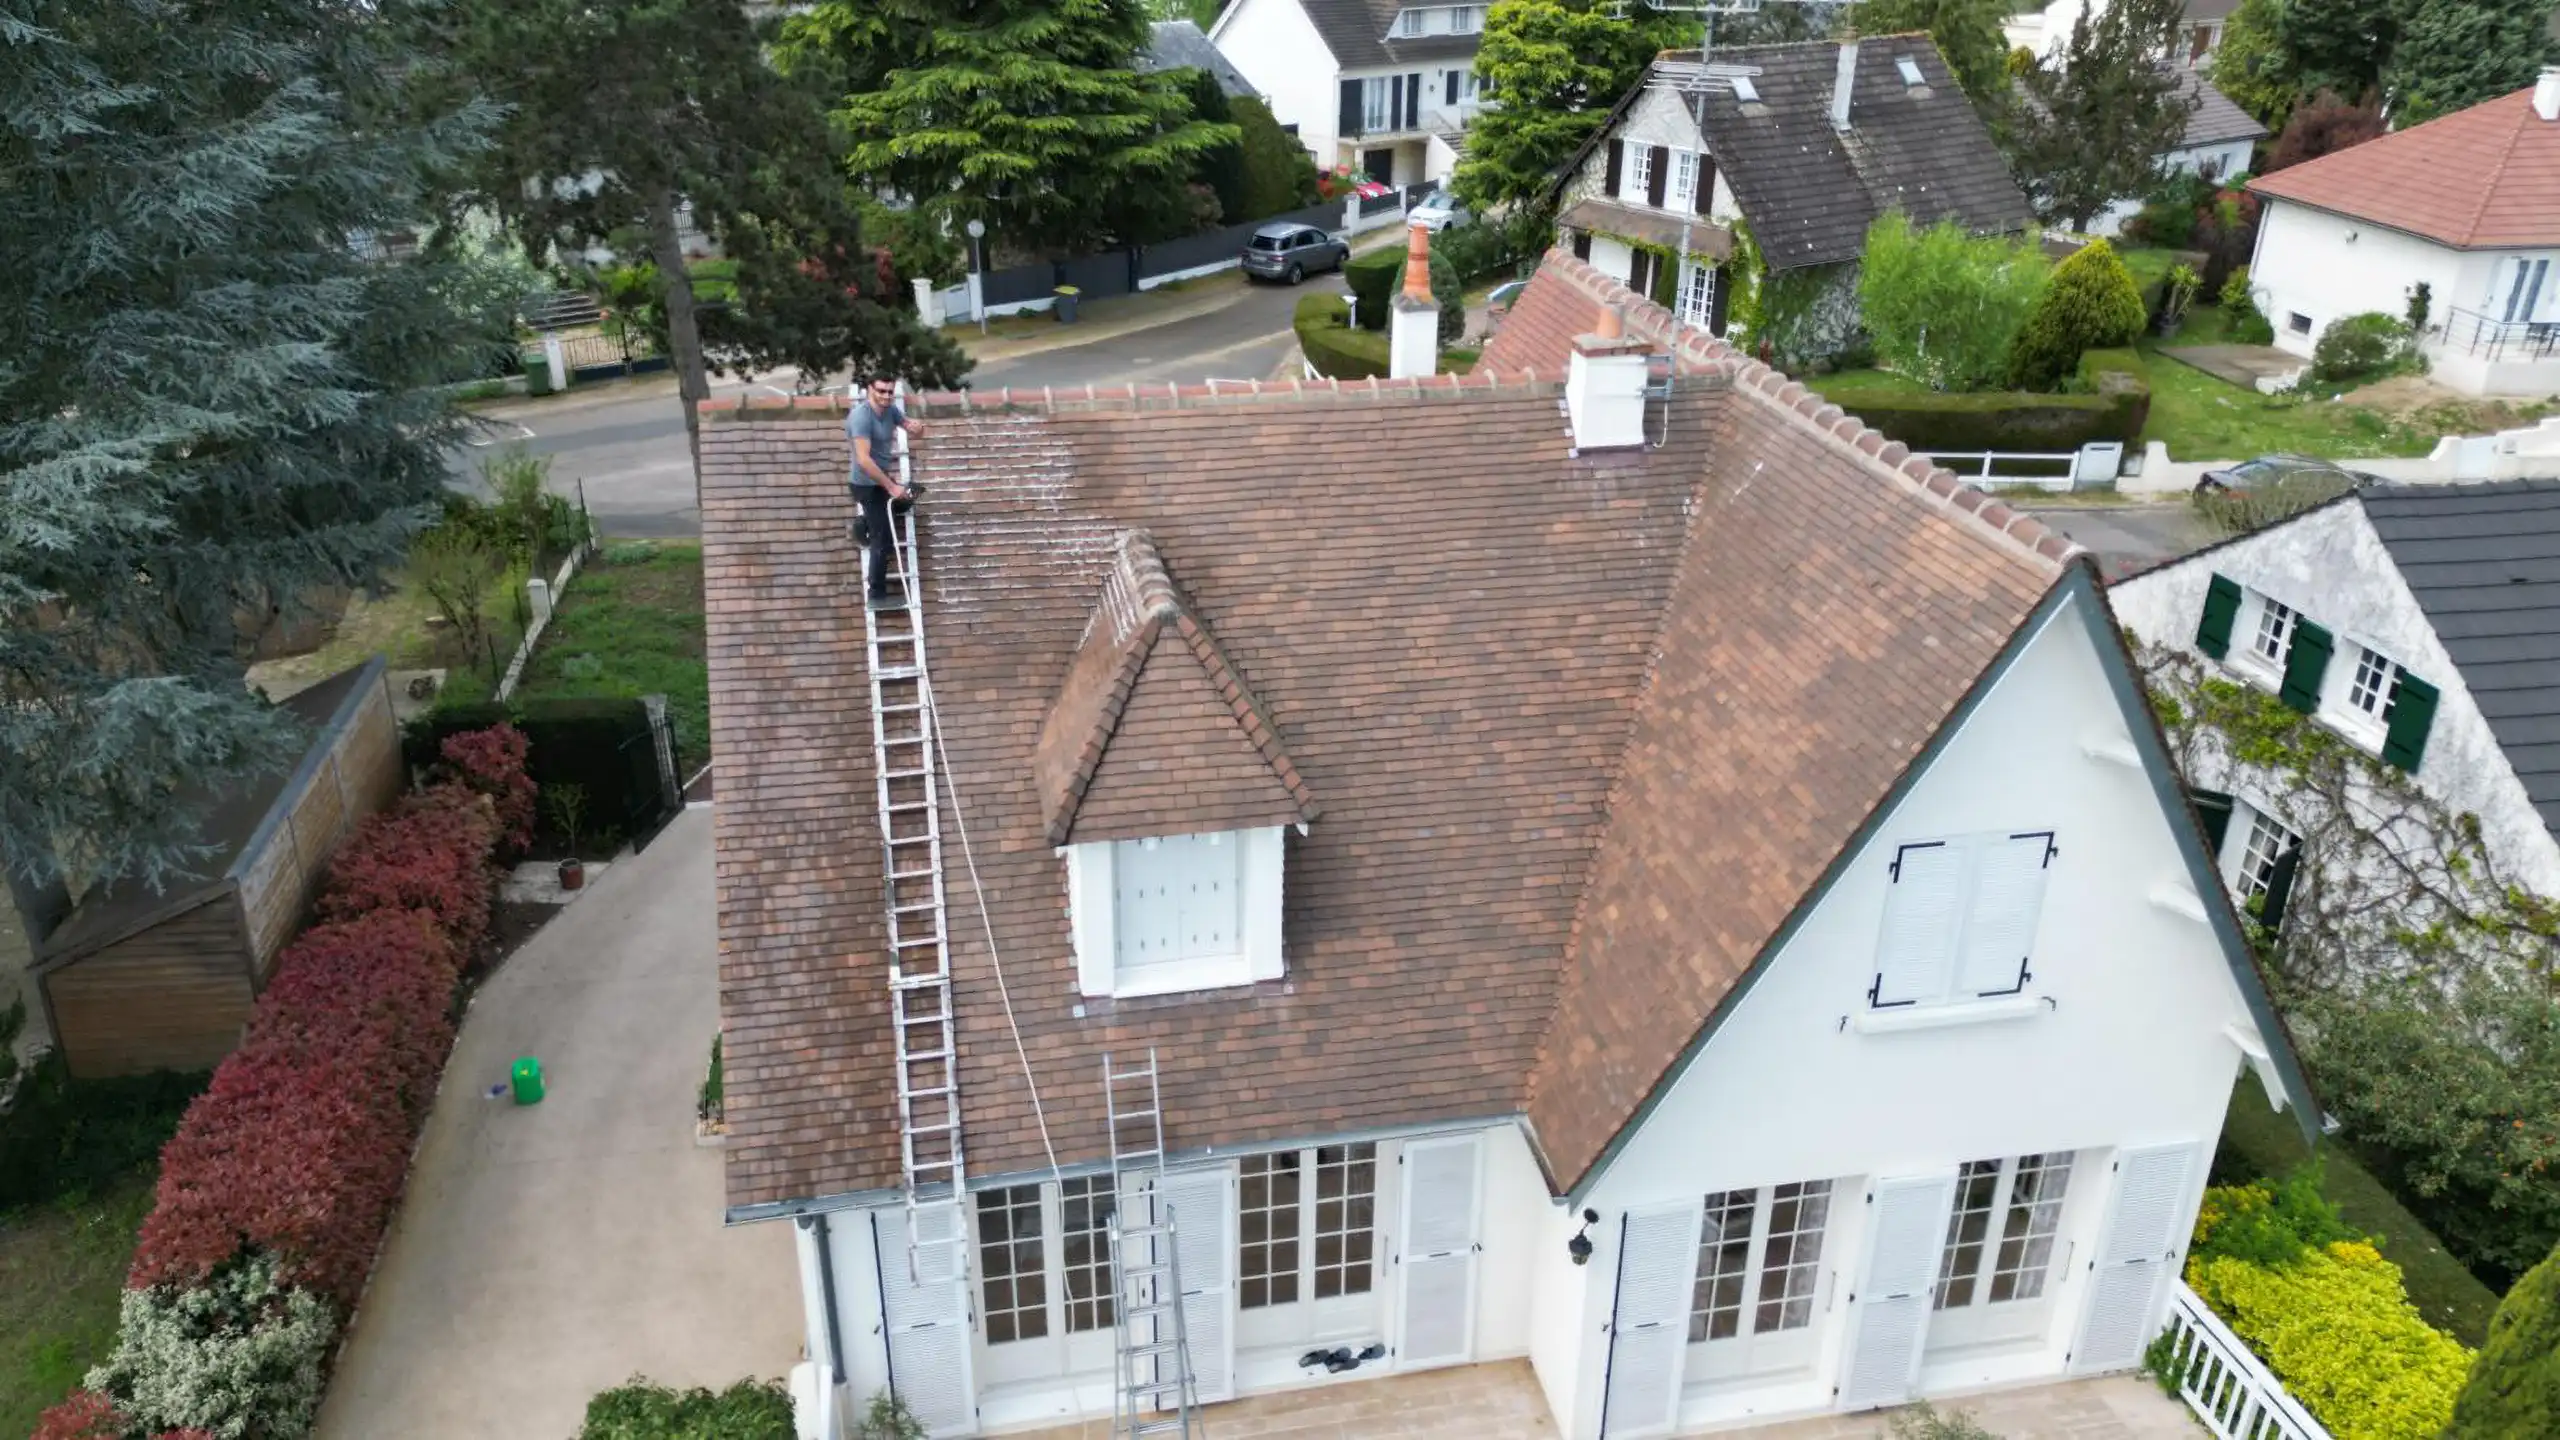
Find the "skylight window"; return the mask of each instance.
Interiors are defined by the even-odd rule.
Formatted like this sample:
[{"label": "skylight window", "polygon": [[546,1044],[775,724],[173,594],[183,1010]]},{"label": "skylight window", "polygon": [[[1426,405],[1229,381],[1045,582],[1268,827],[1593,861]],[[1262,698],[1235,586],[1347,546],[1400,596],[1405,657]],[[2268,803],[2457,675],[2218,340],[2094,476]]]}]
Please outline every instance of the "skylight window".
[{"label": "skylight window", "polygon": [[1908,55],[1897,57],[1896,64],[1898,72],[1907,87],[1919,87],[1926,83],[1923,76],[1914,59]]},{"label": "skylight window", "polygon": [[1760,98],[1755,85],[1749,77],[1741,75],[1731,76],[1731,83],[1737,99],[1744,103],[1758,103]]}]

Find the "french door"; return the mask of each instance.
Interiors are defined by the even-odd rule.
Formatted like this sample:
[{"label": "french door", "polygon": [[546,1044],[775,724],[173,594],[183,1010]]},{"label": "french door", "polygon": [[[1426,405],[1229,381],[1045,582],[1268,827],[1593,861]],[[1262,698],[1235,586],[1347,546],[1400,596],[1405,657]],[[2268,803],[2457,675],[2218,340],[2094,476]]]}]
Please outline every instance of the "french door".
[{"label": "french door", "polygon": [[1691,1381],[1772,1377],[1811,1369],[1818,1347],[1819,1280],[1834,1184],[1819,1180],[1712,1193],[1705,1197],[1699,1230],[1688,1328],[1689,1354],[1684,1372]]},{"label": "french door", "polygon": [[1236,1343],[1243,1350],[1381,1340],[1378,1245],[1379,1163],[1374,1142],[1249,1154],[1239,1161],[1236,1224]]},{"label": "french door", "polygon": [[1108,1224],[1113,1208],[1108,1175],[986,1189],[973,1195],[983,1356],[979,1376],[987,1384],[1025,1383],[1108,1369],[1113,1362],[1115,1289],[1108,1243]]},{"label": "french door", "polygon": [[1928,1347],[1933,1351],[1964,1346],[2041,1339],[2050,1327],[2052,1290],[2061,1278],[2055,1271],[2057,1232],[2075,1165],[2072,1152],[2053,1152],[1968,1162],[1960,1168],[1933,1295]]}]

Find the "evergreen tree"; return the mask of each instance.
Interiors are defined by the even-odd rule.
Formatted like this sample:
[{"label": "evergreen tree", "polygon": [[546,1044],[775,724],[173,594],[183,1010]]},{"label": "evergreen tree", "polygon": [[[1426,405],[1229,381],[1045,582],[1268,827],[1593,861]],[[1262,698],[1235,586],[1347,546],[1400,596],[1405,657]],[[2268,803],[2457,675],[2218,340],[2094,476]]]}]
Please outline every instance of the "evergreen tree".
[{"label": "evergreen tree", "polygon": [[2076,371],[2086,350],[2131,346],[2146,327],[2147,313],[2139,286],[2105,239],[2095,239],[2058,264],[2018,330],[2009,352],[2009,383],[2012,388],[2033,391],[2050,390]]},{"label": "evergreen tree", "polygon": [[2290,52],[2284,47],[2281,31],[2282,12],[2279,0],[2242,0],[2224,23],[2221,38],[2204,66],[2207,80],[2271,132],[2282,131],[2300,95]]},{"label": "evergreen tree", "polygon": [[2445,1440],[2510,1440],[2547,1433],[2560,1418],[2560,1248],[2520,1278],[2497,1309],[2464,1389],[2458,1395]]},{"label": "evergreen tree", "polygon": [[2378,87],[2383,64],[2398,40],[2401,15],[2408,0],[2282,0],[2277,33],[2299,96],[2325,88],[2346,96],[2359,96]]},{"label": "evergreen tree", "polygon": [[1133,64],[1150,40],[1147,9],[1137,0],[819,0],[784,23],[783,45],[791,69],[826,69],[843,89],[836,115],[847,142],[846,169],[858,183],[911,197],[928,216],[983,220],[997,242],[1034,253],[1073,254],[1128,240],[1180,199],[1203,155],[1240,139],[1238,128],[1194,115],[1182,72],[1142,73]]},{"label": "evergreen tree", "polygon": [[2553,8],[2551,0],[2418,0],[2408,13],[2381,80],[2396,123],[2404,127],[2457,111],[2533,84],[2541,67],[2556,54],[2548,30]]},{"label": "evergreen tree", "polygon": [[1475,63],[1491,98],[1469,129],[1466,150],[1452,183],[1458,195],[1477,214],[1511,202],[1541,203],[1560,168],[1594,132],[1658,51],[1674,43],[1696,43],[1696,21],[1636,7],[1614,17],[1604,0],[1498,0],[1490,9]]},{"label": "evergreen tree", "polygon": [[1313,205],[1320,199],[1317,174],[1307,150],[1293,136],[1282,130],[1265,101],[1247,97],[1229,102],[1242,136],[1243,219],[1261,218]]},{"label": "evergreen tree", "polygon": [[458,418],[432,386],[493,371],[506,338],[503,312],[472,293],[469,270],[440,249],[395,262],[382,243],[429,221],[429,186],[485,140],[487,110],[429,103],[430,69],[405,44],[408,1],[271,0],[215,7],[164,0],[0,0],[0,187],[11,223],[0,229],[0,777],[0,849],[23,875],[158,885],[202,863],[201,809],[182,802],[195,786],[223,792],[292,762],[300,737],[243,683],[248,633],[325,587],[371,585],[395,562],[441,495]]},{"label": "evergreen tree", "polygon": [[2012,7],[2007,0],[1863,0],[1850,15],[1861,32],[1878,35],[1926,30],[1939,49],[1958,85],[1979,109],[1991,114],[2002,108],[2011,93],[2007,70],[2008,48],[2001,27]]},{"label": "evergreen tree", "polygon": [[2082,230],[2111,202],[2146,192],[2156,178],[2156,156],[2179,145],[2194,102],[2182,97],[2175,74],[2161,62],[2175,40],[2183,14],[2182,0],[2113,0],[2101,10],[2081,12],[2066,43],[2021,77],[2022,104],[2014,125],[2012,164],[2041,215]]}]

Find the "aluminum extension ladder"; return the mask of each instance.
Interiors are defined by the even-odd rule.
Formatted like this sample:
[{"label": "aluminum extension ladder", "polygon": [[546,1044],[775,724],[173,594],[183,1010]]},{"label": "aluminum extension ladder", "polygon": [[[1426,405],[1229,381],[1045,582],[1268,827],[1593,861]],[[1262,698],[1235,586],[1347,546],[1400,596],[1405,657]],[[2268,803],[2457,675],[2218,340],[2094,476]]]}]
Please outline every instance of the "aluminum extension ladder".
[{"label": "aluminum extension ladder", "polygon": [[1151,1047],[1143,1067],[1119,1071],[1108,1052],[1103,1057],[1107,1125],[1111,1151],[1113,1200],[1109,1236],[1115,1291],[1116,1391],[1113,1436],[1195,1436],[1197,1397],[1187,1344],[1174,1210],[1163,1190],[1164,1152],[1161,1099],[1155,1050]]},{"label": "aluminum extension ladder", "polygon": [[[965,1174],[942,857],[933,700],[927,668],[914,513],[891,514],[893,554],[904,587],[902,608],[864,611],[873,731],[877,812],[884,853],[884,884],[910,1280],[922,1275],[966,1276]],[[909,462],[901,435],[897,461],[902,482],[909,476]],[[948,1246],[947,1257],[918,1254]],[[857,570],[868,563],[857,550]]]}]

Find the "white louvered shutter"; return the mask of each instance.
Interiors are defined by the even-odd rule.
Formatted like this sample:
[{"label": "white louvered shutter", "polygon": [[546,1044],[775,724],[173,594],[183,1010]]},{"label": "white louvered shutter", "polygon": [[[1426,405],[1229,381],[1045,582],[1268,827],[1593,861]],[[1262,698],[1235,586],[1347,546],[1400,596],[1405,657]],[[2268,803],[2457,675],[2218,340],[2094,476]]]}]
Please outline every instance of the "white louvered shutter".
[{"label": "white louvered shutter", "polygon": [[1854,1411],[1904,1403],[1914,1393],[1931,1308],[1932,1294],[1955,1188],[1955,1174],[1949,1173],[1881,1180],[1870,1187],[1866,1260],[1852,1298],[1851,1334],[1839,1390],[1839,1409]]},{"label": "white louvered shutter", "polygon": [[1186,1344],[1198,1401],[1206,1403],[1234,1398],[1235,1307],[1232,1268],[1236,1248],[1233,1236],[1234,1192],[1231,1167],[1166,1172],[1160,1192],[1171,1208],[1175,1228]]},{"label": "white louvered shutter", "polygon": [[2054,845],[2050,834],[2036,833],[1986,837],[1978,848],[1975,880],[1967,907],[1954,995],[1958,999],[2019,992],[2035,942]]},{"label": "white louvered shutter", "polygon": [[1628,1440],[1669,1434],[1675,1429],[1688,1341],[1688,1319],[1699,1250],[1700,1203],[1695,1202],[1629,1211],[1622,1217],[1602,1428],[1603,1440]]},{"label": "white louvered shutter", "polygon": [[1398,1232],[1399,1331],[1394,1360],[1397,1369],[1416,1369],[1471,1360],[1478,1248],[1480,1137],[1469,1135],[1413,1141],[1403,1148],[1401,1221]]},{"label": "white louvered shutter", "polygon": [[1965,849],[1954,842],[1903,846],[1894,865],[1885,908],[1872,1001],[1877,1007],[1937,1001],[1945,993],[1951,973],[1961,913]]},{"label": "white louvered shutter", "polygon": [[[970,1244],[958,1205],[933,1204],[907,1210],[873,1211],[870,1217],[883,1306],[883,1326],[892,1390],[934,1440],[977,1433],[965,1258]],[[906,1229],[912,1213],[918,1241],[911,1254]],[[935,1243],[957,1237],[958,1244]]]},{"label": "white louvered shutter", "polygon": [[2109,1217],[2089,1269],[2091,1284],[2068,1368],[2077,1375],[2125,1369],[2138,1365],[2156,1329],[2154,1322],[2167,1281],[2175,1275],[2181,1250],[2179,1230],[2197,1187],[2200,1147],[2192,1143],[2125,1149],[2117,1161]]}]

